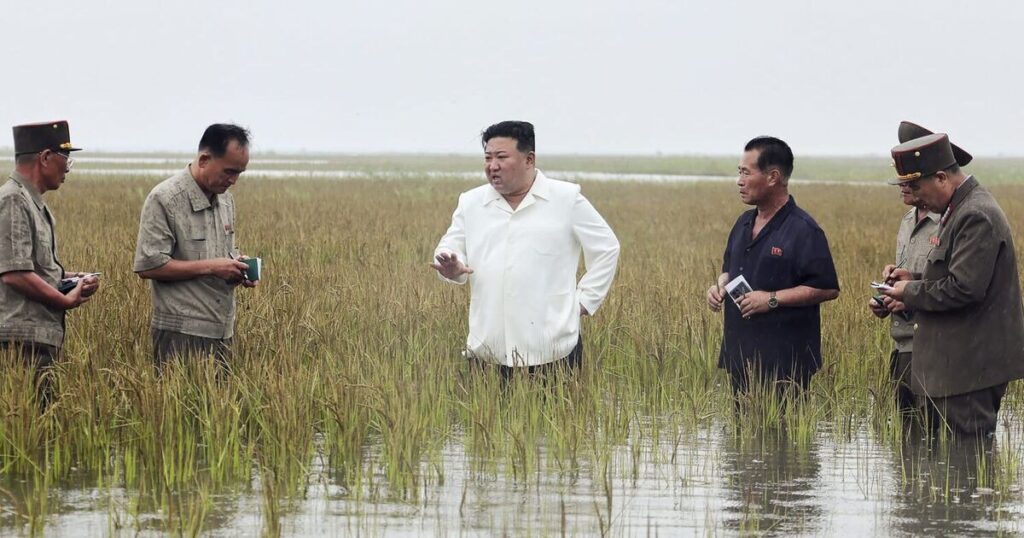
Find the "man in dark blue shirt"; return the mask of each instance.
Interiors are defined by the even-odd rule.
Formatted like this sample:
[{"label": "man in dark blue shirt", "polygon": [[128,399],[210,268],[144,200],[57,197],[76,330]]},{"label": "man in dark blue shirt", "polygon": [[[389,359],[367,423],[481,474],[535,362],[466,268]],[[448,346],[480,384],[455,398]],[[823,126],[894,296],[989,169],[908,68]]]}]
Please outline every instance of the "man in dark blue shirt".
[{"label": "man in dark blue shirt", "polygon": [[[707,293],[708,306],[715,312],[725,308],[724,334],[718,366],[727,369],[735,391],[745,391],[749,383],[748,374],[757,372],[761,381],[791,380],[804,389],[811,377],[821,366],[820,303],[835,299],[839,293],[838,280],[825,234],[810,215],[797,206],[788,192],[788,181],[793,169],[793,154],[786,142],[772,137],[758,137],[747,143],[739,168],[738,184],[741,201],[756,208],[742,214],[731,231],[725,251],[722,273]],[[726,298],[724,286],[741,274],[753,290],[735,300]]]}]

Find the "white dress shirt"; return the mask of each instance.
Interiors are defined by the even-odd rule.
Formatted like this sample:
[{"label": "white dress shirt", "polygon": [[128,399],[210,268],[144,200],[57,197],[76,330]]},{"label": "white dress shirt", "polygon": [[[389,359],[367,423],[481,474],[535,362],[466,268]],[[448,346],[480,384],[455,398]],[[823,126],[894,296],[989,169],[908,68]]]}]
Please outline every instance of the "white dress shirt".
[{"label": "white dress shirt", "polygon": [[[468,351],[479,359],[509,366],[535,366],[568,356],[579,340],[581,304],[592,316],[603,303],[615,275],[619,250],[618,240],[606,222],[581,193],[579,185],[547,178],[537,169],[535,182],[515,211],[489,183],[461,194],[449,228],[434,253],[453,253],[475,272],[452,282],[471,285]],[[587,271],[577,284],[576,278],[581,250]]]}]

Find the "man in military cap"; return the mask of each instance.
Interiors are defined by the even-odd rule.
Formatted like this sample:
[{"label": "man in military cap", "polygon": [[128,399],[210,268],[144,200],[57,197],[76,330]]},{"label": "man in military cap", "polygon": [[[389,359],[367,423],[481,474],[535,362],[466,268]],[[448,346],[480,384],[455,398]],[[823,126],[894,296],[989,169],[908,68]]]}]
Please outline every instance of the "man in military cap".
[{"label": "man in military cap", "polygon": [[891,149],[897,176],[891,183],[907,187],[930,208],[941,215],[938,235],[920,274],[905,268],[895,268],[885,277],[894,282],[892,289],[882,291],[915,313],[911,386],[915,394],[921,397],[932,428],[945,428],[956,437],[988,438],[994,433],[998,410],[1009,381],[1024,377],[1024,314],[1014,246],[1008,220],[991,194],[959,168],[964,156],[958,157],[946,134],[929,134],[905,142]]},{"label": "man in military cap", "polygon": [[215,124],[208,127],[200,140],[197,156],[186,168],[157,185],[149,194],[142,209],[133,270],[142,278],[152,280],[153,312],[151,326],[154,360],[158,370],[172,357],[188,355],[212,356],[220,367],[227,368],[236,316],[234,291],[237,286],[254,287],[257,283],[246,279],[247,266],[236,247],[234,221],[236,207],[229,191],[246,169],[249,159],[249,132],[242,127],[228,124]]},{"label": "man in military cap", "polygon": [[[869,310],[879,318],[890,317],[890,334],[894,341],[894,348],[890,357],[891,378],[894,383],[897,408],[901,413],[912,415],[917,408],[917,400],[912,390],[910,380],[910,369],[913,347],[913,312],[905,309],[903,303],[882,294],[868,300]],[[883,271],[883,276],[889,276],[897,266],[918,274],[922,272],[933,243],[937,238],[940,215],[929,210],[922,200],[910,189],[908,184],[904,183],[898,186],[903,203],[912,208],[902,217],[897,234],[895,264],[888,264]],[[898,138],[900,143],[931,134],[930,130],[905,120],[899,125]],[[952,144],[958,165],[963,166],[970,162],[971,155]]]},{"label": "man in military cap", "polygon": [[[70,142],[69,127],[66,121],[14,126],[15,169],[0,189],[0,348],[16,352],[26,364],[36,369],[37,376],[45,372],[58,357],[65,335],[65,312],[87,302],[98,289],[99,283],[96,277],[65,271],[58,258],[53,216],[42,197],[45,192],[58,189],[64,181],[73,164],[70,152],[79,151]],[[65,294],[57,290],[63,278],[78,278],[77,285]],[[44,381],[43,398],[49,397],[48,384]]]}]

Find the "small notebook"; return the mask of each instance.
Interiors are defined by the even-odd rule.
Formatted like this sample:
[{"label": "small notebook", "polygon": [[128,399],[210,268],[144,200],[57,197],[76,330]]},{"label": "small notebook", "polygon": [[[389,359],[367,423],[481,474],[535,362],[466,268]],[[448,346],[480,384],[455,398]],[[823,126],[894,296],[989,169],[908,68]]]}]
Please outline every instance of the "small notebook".
[{"label": "small notebook", "polygon": [[248,268],[246,272],[246,279],[254,282],[260,280],[262,269],[262,258],[258,257],[248,258],[242,261],[248,265]]},{"label": "small notebook", "polygon": [[725,285],[726,291],[735,303],[739,306],[739,302],[745,294],[753,291],[743,275],[740,275]]}]

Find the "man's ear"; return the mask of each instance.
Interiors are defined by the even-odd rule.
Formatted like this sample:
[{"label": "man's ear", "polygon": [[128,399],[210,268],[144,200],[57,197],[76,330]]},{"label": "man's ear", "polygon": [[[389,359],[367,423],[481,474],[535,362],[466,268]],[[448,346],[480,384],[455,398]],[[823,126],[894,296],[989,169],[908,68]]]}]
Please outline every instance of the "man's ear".
[{"label": "man's ear", "polygon": [[207,151],[200,152],[196,161],[198,167],[205,167],[212,159],[212,155]]},{"label": "man's ear", "polygon": [[534,151],[531,151],[527,153],[526,158],[526,164],[531,166],[535,166],[536,156]]},{"label": "man's ear", "polygon": [[768,170],[767,176],[767,180],[768,185],[773,186],[780,184],[781,180],[781,173],[779,169],[773,167]]}]

